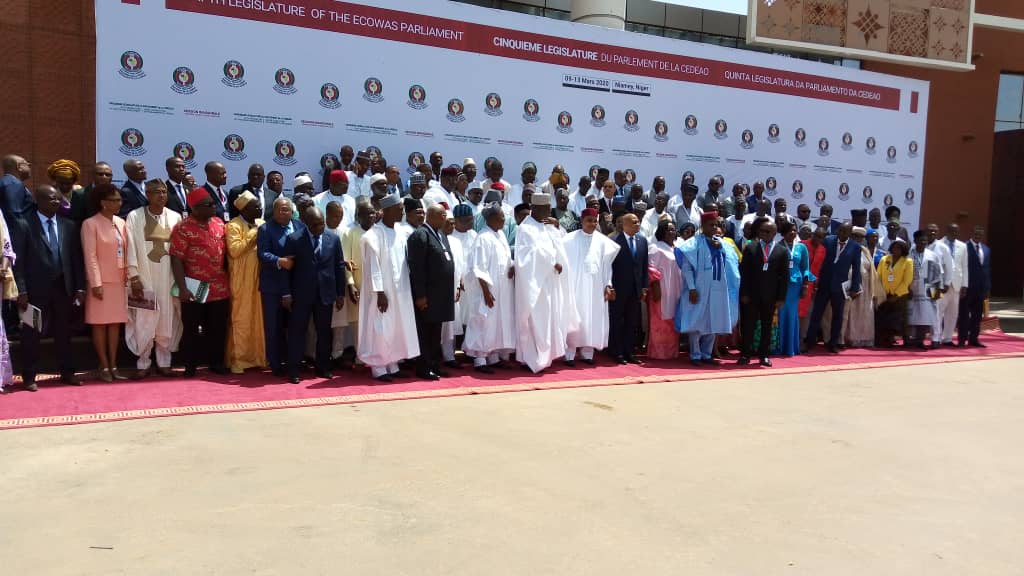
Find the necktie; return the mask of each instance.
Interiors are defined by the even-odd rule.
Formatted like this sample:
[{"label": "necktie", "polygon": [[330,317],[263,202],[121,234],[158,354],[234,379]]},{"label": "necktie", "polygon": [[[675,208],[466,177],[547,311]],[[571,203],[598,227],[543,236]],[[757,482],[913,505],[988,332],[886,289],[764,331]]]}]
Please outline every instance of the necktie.
[{"label": "necktie", "polygon": [[47,238],[50,251],[55,260],[59,262],[60,258],[60,252],[53,219],[51,218],[47,220]]},{"label": "necktie", "polygon": [[315,236],[313,240],[314,244],[314,255],[319,257],[321,250],[321,236]]},{"label": "necktie", "polygon": [[951,255],[955,257],[955,243],[953,239],[949,239],[948,242]]},{"label": "necktie", "polygon": [[175,183],[175,188],[179,199],[183,207],[187,206],[187,200],[183,192],[183,186],[179,183]]},{"label": "necktie", "polygon": [[834,263],[838,262],[839,259],[841,255],[845,248],[846,242],[839,242],[834,261]]},{"label": "necktie", "polygon": [[631,252],[634,258],[636,254],[636,250],[634,241],[634,237],[630,236],[632,237],[629,237],[629,243]]},{"label": "necktie", "polygon": [[217,190],[218,198],[222,206],[226,206],[226,199],[223,192],[221,187],[219,186],[215,189]]}]

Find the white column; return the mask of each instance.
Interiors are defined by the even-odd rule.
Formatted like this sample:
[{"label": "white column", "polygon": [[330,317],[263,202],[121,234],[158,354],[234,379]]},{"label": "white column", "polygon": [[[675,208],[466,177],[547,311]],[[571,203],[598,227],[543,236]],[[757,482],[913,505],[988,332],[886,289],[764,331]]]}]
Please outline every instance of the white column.
[{"label": "white column", "polygon": [[620,30],[624,29],[626,12],[626,0],[572,0],[571,7],[571,20],[574,22],[606,27]]}]

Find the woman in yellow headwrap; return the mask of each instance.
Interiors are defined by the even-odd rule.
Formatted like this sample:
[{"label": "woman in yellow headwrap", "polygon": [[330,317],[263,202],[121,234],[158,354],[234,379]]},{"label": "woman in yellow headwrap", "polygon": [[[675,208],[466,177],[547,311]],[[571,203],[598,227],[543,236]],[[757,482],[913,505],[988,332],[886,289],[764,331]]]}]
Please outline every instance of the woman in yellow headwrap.
[{"label": "woman in yellow headwrap", "polygon": [[72,160],[60,159],[48,166],[47,171],[49,178],[53,181],[55,186],[61,193],[63,197],[62,204],[59,212],[62,216],[71,217],[73,203],[83,202],[85,198],[75,199],[76,192],[80,196],[82,188],[78,183],[81,174],[81,170],[78,164]]}]

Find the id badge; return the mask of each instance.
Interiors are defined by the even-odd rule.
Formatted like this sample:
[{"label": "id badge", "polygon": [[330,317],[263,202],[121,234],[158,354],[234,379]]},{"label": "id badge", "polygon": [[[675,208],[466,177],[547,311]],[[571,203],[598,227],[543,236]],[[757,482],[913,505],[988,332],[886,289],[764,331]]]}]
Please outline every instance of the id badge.
[{"label": "id badge", "polygon": [[789,268],[791,271],[794,267],[794,263],[791,259],[789,263]]},{"label": "id badge", "polygon": [[767,272],[769,267],[769,265],[768,263],[764,263],[763,266],[762,271]]},{"label": "id badge", "polygon": [[893,273],[889,273],[891,274],[888,274],[888,282],[890,283],[894,283],[895,279],[895,277]]}]

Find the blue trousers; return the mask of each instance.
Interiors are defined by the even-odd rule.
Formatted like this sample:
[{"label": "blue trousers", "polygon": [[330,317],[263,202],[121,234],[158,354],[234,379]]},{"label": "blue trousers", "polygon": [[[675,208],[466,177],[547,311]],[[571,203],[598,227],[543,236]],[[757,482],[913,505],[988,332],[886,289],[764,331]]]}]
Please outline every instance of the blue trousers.
[{"label": "blue trousers", "polygon": [[832,308],[832,320],[830,328],[830,337],[828,341],[829,345],[838,345],[842,327],[845,298],[841,290],[824,292],[820,291],[816,294],[807,334],[806,341],[811,348],[816,344],[825,307],[831,302]]},{"label": "blue trousers", "polygon": [[696,332],[689,332],[689,341],[690,355],[691,359],[696,360],[712,359],[712,356],[716,334],[704,334]]},{"label": "blue trousers", "polygon": [[281,304],[281,296],[277,294],[269,294],[261,293],[266,356],[271,369],[277,371],[283,369],[287,353],[288,311]]}]

